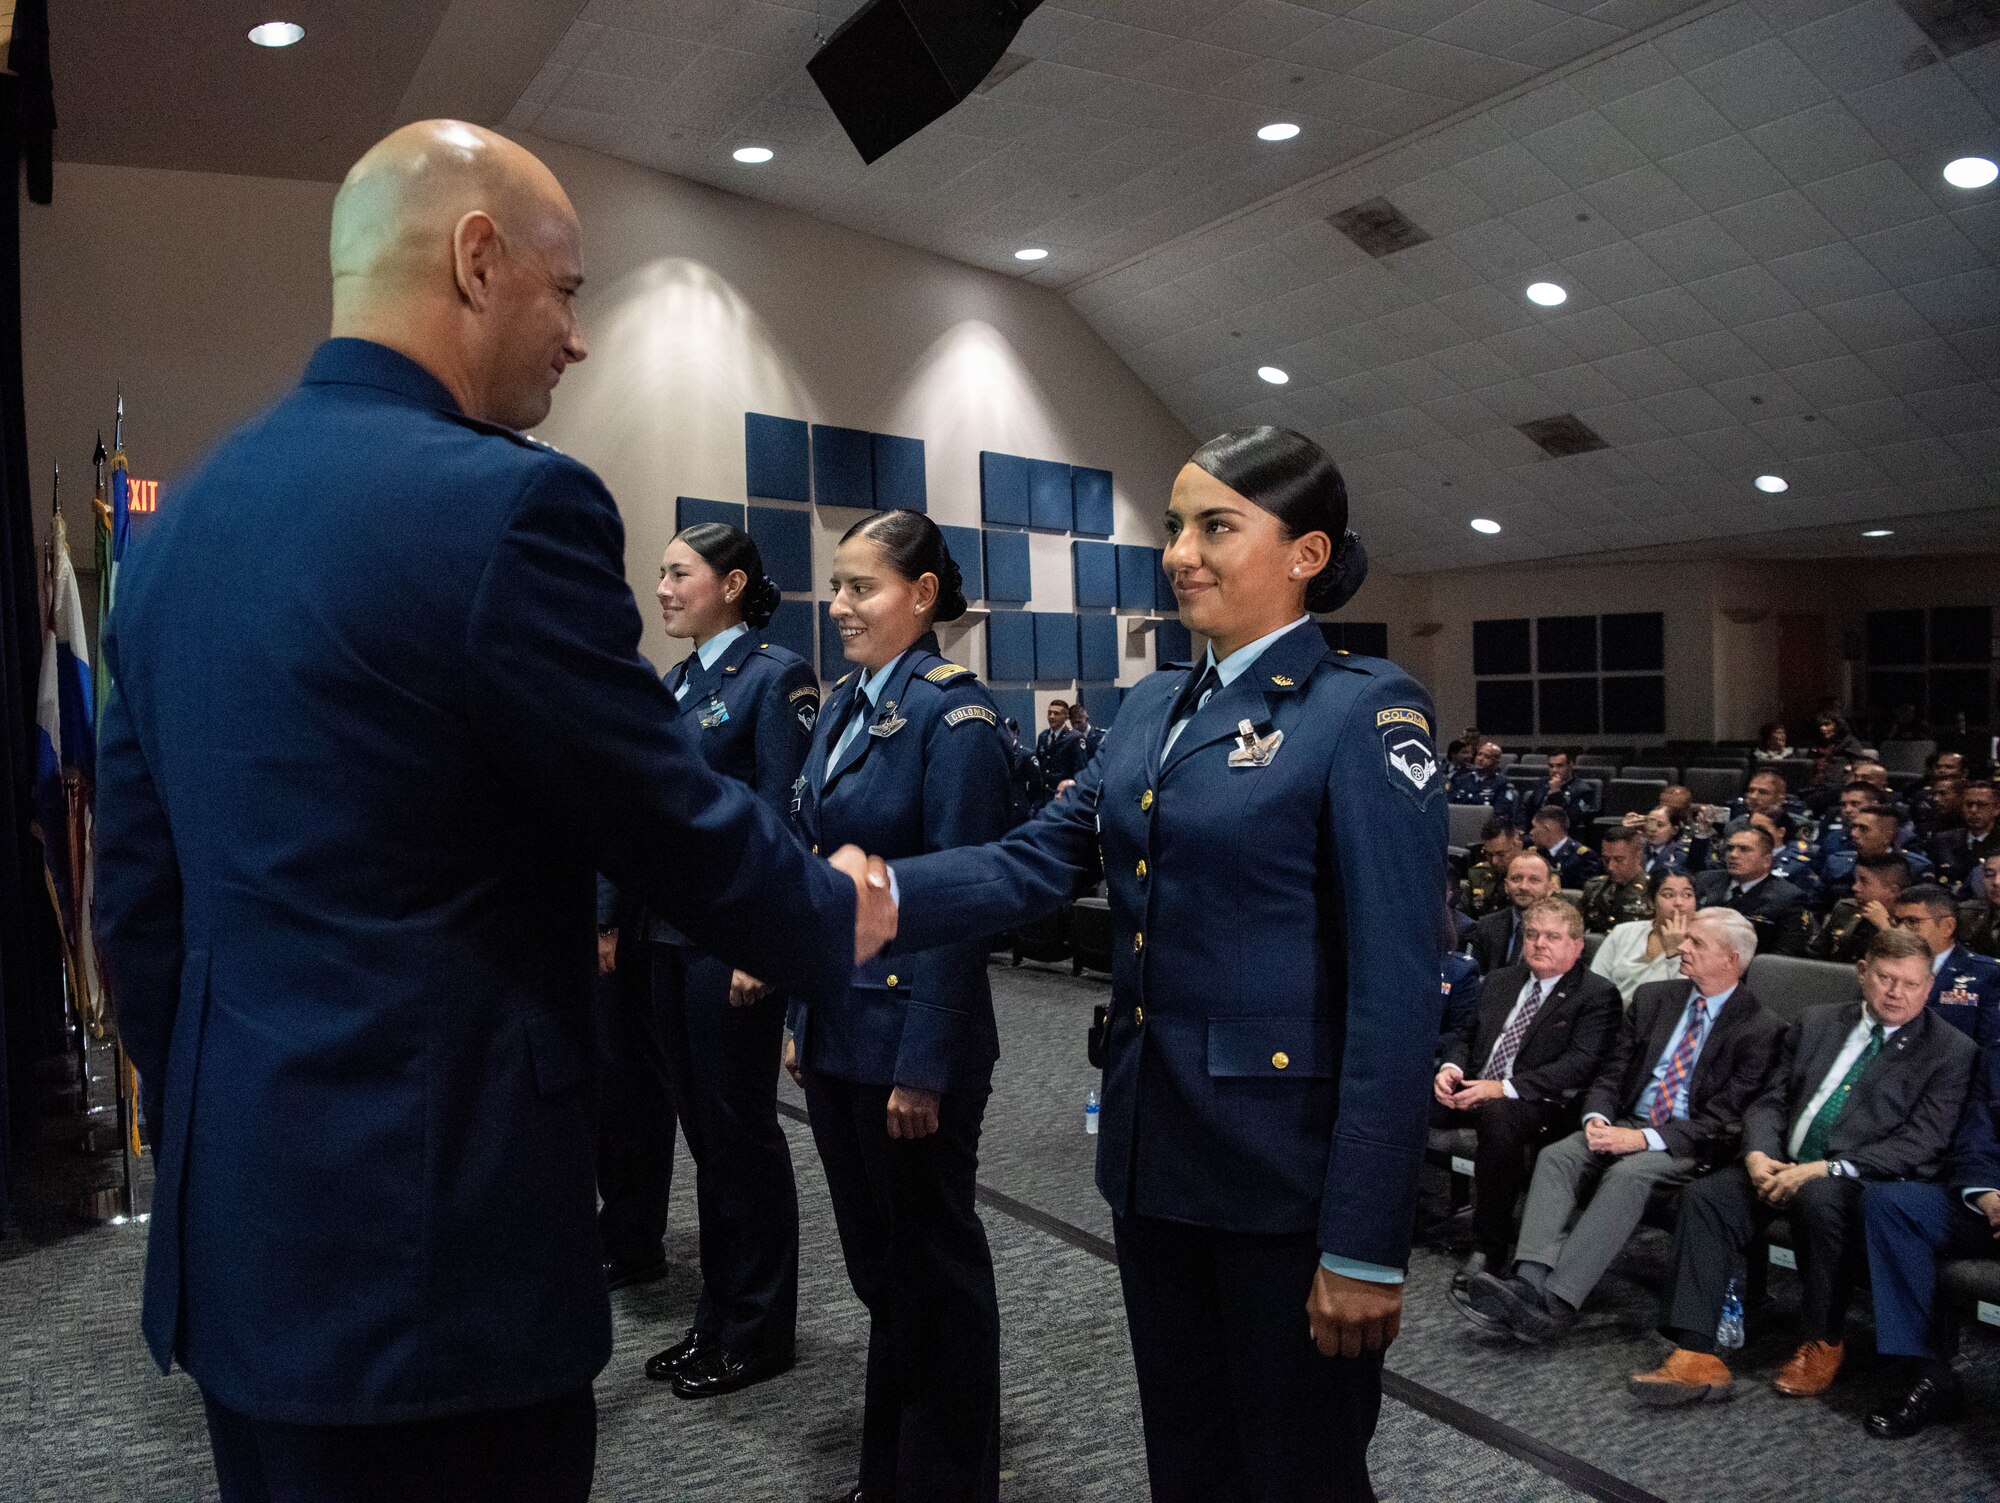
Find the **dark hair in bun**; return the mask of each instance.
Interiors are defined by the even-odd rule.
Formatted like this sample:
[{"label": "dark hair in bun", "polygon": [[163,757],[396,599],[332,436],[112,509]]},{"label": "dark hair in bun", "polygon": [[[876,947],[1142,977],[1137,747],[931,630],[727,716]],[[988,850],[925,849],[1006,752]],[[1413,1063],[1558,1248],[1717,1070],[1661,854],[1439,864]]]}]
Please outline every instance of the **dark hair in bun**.
[{"label": "dark hair in bun", "polygon": [[967,609],[961,572],[946,547],[942,533],[926,514],[899,508],[863,518],[842,535],[841,543],[863,535],[873,542],[900,576],[912,583],[928,572],[937,578],[939,586],[933,621],[950,622],[964,615]]},{"label": "dark hair in bun", "polygon": [[704,521],[683,529],[675,535],[723,577],[736,570],[744,572],[748,582],[739,600],[745,621],[752,627],[761,630],[771,619],[780,601],[779,588],[764,574],[760,551],[753,540],[743,531],[725,523]]},{"label": "dark hair in bun", "polygon": [[1305,608],[1314,613],[1333,612],[1350,601],[1367,576],[1367,555],[1358,536],[1347,529],[1348,501],[1344,480],[1332,459],[1312,439],[1287,428],[1265,425],[1229,431],[1198,448],[1189,461],[1275,517],[1290,540],[1314,531],[1326,532],[1334,547],[1329,564],[1306,585]]}]

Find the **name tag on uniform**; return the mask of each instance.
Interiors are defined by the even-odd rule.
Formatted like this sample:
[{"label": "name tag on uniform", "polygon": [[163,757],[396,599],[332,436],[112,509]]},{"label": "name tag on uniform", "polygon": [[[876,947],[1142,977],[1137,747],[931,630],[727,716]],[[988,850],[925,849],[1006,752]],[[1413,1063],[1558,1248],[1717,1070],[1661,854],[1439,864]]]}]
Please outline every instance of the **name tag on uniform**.
[{"label": "name tag on uniform", "polygon": [[1244,719],[1239,722],[1236,747],[1228,754],[1227,765],[1231,767],[1268,767],[1285,736],[1282,730],[1275,730],[1263,737],[1258,736],[1251,721]]},{"label": "name tag on uniform", "polygon": [[698,715],[699,723],[703,729],[711,729],[728,722],[730,718],[728,708],[718,696],[712,694],[701,708]]}]

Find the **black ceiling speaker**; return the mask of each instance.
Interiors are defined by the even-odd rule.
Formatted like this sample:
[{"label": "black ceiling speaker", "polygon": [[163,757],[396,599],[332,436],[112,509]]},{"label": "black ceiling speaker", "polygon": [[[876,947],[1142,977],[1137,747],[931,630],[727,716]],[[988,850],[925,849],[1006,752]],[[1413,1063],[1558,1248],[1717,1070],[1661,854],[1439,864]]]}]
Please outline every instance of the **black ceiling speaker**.
[{"label": "black ceiling speaker", "polygon": [[869,0],[835,31],[807,64],[808,71],[865,162],[872,163],[940,117],[971,94],[1002,57],[1025,18],[1041,0]]}]

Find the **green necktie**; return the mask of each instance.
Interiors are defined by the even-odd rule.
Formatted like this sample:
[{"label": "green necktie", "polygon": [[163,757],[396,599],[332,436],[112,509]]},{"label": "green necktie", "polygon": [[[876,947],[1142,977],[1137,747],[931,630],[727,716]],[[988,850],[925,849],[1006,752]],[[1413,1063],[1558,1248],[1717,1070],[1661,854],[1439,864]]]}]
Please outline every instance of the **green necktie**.
[{"label": "green necktie", "polygon": [[1846,1106],[1852,1089],[1870,1063],[1880,1051],[1886,1037],[1883,1025],[1876,1023],[1871,1029],[1868,1043],[1858,1056],[1837,1088],[1829,1095],[1810,1125],[1797,1155],[1798,1163],[1813,1163],[1823,1158],[1834,1126]]}]

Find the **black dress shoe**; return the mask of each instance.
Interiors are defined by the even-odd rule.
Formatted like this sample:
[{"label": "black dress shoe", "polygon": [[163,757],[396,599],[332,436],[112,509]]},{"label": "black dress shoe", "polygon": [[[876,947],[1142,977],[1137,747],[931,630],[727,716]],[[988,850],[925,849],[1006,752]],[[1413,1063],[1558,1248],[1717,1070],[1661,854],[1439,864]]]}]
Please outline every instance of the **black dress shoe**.
[{"label": "black dress shoe", "polygon": [[1962,1407],[1963,1394],[1955,1380],[1941,1380],[1926,1376],[1918,1379],[1893,1407],[1870,1414],[1865,1422],[1868,1433],[1879,1438],[1896,1439],[1914,1436],[1931,1423],[1947,1421],[1956,1418]]},{"label": "black dress shoe", "polygon": [[681,1341],[649,1358],[645,1365],[645,1376],[656,1381],[670,1381],[692,1360],[717,1345],[716,1339],[709,1335],[690,1329]]},{"label": "black dress shoe", "polygon": [[794,1364],[794,1354],[790,1351],[767,1357],[743,1358],[718,1342],[713,1342],[677,1370],[672,1380],[674,1394],[681,1399],[702,1399],[730,1393],[789,1371]]},{"label": "black dress shoe", "polygon": [[1577,1314],[1561,1301],[1545,1295],[1519,1277],[1499,1279],[1490,1274],[1478,1274],[1467,1288],[1467,1305],[1494,1322],[1525,1344],[1540,1345],[1559,1339],[1574,1323]]},{"label": "black dress shoe", "polygon": [[1480,1272],[1463,1284],[1454,1278],[1448,1295],[1460,1314],[1480,1330],[1504,1334],[1508,1332],[1505,1306],[1495,1292],[1503,1282],[1490,1273]]},{"label": "black dress shoe", "polygon": [[642,1262],[633,1262],[621,1260],[604,1260],[603,1267],[608,1290],[612,1290],[653,1281],[663,1276],[668,1266],[663,1253],[655,1259]]},{"label": "black dress shoe", "polygon": [[1471,1280],[1488,1269],[1488,1260],[1484,1252],[1473,1251],[1453,1274],[1451,1280],[1451,1289],[1462,1292],[1468,1288]]}]

